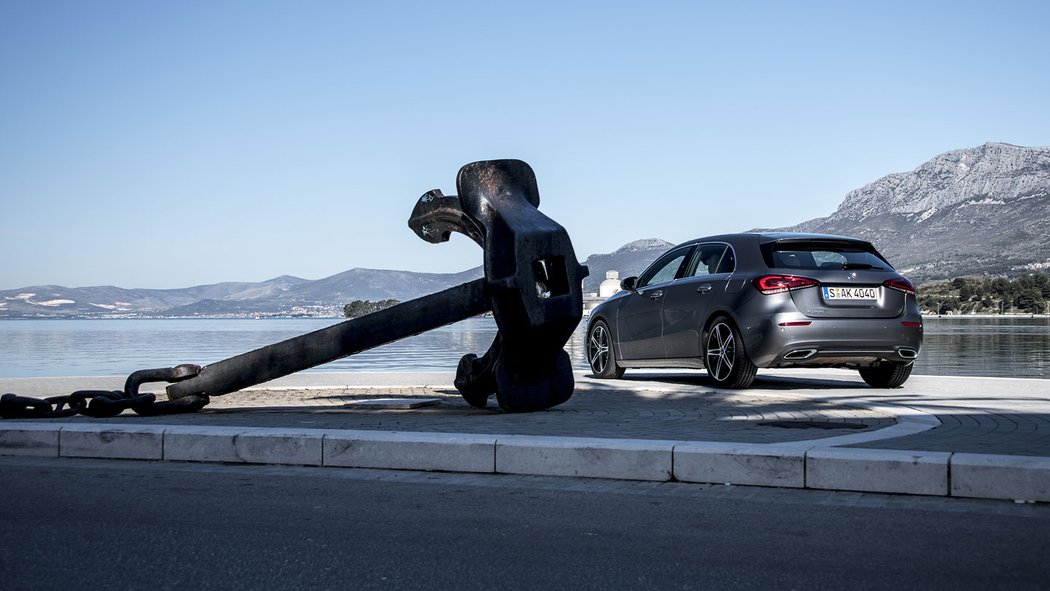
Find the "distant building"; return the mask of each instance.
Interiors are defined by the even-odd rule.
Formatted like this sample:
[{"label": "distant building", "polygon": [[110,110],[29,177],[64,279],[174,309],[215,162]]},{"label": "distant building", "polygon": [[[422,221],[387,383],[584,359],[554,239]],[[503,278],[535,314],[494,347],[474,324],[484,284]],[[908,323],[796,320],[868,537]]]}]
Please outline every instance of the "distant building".
[{"label": "distant building", "polygon": [[606,279],[599,285],[599,297],[603,299],[610,297],[619,291],[621,292],[619,275],[618,271],[612,270],[606,272]]},{"label": "distant building", "polygon": [[598,293],[585,293],[583,299],[583,312],[586,317],[593,308],[619,291],[620,291],[620,283],[618,271],[607,271],[605,280],[600,284]]}]

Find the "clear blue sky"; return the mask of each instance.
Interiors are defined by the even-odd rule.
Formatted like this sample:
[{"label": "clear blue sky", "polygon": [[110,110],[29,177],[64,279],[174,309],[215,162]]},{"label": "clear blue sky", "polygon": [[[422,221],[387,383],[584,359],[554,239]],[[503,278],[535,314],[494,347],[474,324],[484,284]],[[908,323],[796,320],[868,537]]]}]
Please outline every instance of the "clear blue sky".
[{"label": "clear blue sky", "polygon": [[405,225],[417,196],[434,187],[453,194],[457,168],[473,160],[519,157],[536,169],[544,211],[568,229],[581,259],[639,238],[658,237],[676,242],[707,234],[787,225],[831,213],[849,191],[890,173],[910,170],[940,152],[996,141],[1032,146],[1050,145],[1050,2],[570,2],[201,2],[0,0],[0,290],[41,284],[179,287],[223,281],[257,281],[288,273],[313,280],[355,267],[454,272],[481,264],[480,249],[460,235],[442,246],[421,242]]}]

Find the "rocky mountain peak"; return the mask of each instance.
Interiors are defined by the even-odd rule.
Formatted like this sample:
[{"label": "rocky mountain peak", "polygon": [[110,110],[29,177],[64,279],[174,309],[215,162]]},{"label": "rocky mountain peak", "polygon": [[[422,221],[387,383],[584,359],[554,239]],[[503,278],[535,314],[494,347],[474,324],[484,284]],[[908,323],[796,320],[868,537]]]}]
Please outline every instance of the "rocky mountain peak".
[{"label": "rocky mountain peak", "polygon": [[811,220],[783,230],[849,235],[869,239],[900,268],[917,280],[932,279],[979,273],[1010,274],[1050,263],[1050,147],[1025,147],[1002,143],[987,143],[977,147],[952,151],[936,156],[910,172],[890,174],[849,193],[836,211],[827,217]]},{"label": "rocky mountain peak", "polygon": [[613,254],[623,254],[643,251],[664,250],[670,248],[673,244],[664,240],[656,238],[647,238],[638,240],[628,243],[616,250]]},{"label": "rocky mountain peak", "polygon": [[969,202],[973,205],[991,204],[995,201],[1017,199],[1044,194],[1050,185],[1050,147],[1024,147],[1003,143],[987,143],[979,147],[951,151],[937,156],[910,172],[890,174],[849,193],[838,209],[829,218],[833,220],[840,219],[863,220],[872,216],[888,213],[916,216],[923,222],[941,210]]}]

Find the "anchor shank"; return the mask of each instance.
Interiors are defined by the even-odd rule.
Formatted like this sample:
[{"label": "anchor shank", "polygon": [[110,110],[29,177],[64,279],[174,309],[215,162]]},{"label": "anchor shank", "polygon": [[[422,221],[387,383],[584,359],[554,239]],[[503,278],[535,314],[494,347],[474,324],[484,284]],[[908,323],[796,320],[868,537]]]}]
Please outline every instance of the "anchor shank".
[{"label": "anchor shank", "polygon": [[197,376],[169,385],[166,391],[172,400],[195,394],[222,395],[255,385],[468,318],[491,310],[492,305],[485,279],[479,279],[440,292],[405,302],[389,308],[274,344],[205,366]]}]

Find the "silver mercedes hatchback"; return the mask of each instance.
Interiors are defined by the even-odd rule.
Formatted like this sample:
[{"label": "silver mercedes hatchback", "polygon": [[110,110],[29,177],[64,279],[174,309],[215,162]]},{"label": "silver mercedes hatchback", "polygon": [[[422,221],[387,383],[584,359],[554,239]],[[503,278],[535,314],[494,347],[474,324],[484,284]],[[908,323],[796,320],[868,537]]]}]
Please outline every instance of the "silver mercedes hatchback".
[{"label": "silver mercedes hatchback", "polygon": [[857,369],[866,384],[882,388],[898,387],[909,378],[923,339],[923,324],[913,284],[893,269],[889,262],[867,241],[840,236],[782,233],[746,233],[707,237],[681,244],[667,251],[637,277],[626,277],[621,283],[622,290],[592,310],[587,325],[587,358],[596,377],[620,378],[626,368],[679,367],[705,369],[717,386],[743,389],[752,384],[758,368],[829,367]]}]

